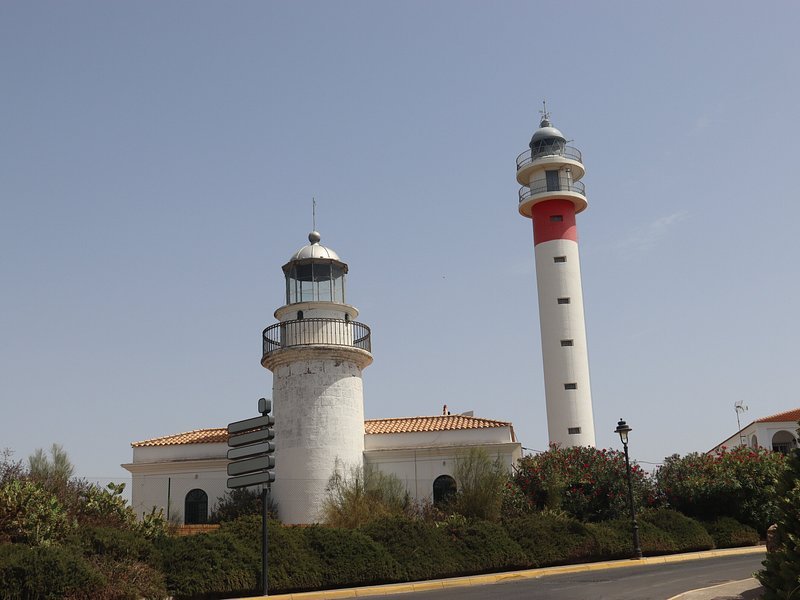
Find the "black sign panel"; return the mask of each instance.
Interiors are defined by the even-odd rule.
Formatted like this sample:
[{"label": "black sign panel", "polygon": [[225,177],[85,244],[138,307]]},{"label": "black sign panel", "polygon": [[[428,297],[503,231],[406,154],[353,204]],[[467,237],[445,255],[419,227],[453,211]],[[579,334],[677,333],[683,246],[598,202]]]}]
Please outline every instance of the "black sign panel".
[{"label": "black sign panel", "polygon": [[269,455],[265,455],[229,463],[227,467],[227,474],[231,476],[241,475],[257,471],[274,468],[275,464],[275,460],[273,456]]},{"label": "black sign panel", "polygon": [[267,471],[255,473],[229,478],[227,481],[227,487],[230,489],[253,486],[261,484],[271,483],[275,481],[274,473]]}]

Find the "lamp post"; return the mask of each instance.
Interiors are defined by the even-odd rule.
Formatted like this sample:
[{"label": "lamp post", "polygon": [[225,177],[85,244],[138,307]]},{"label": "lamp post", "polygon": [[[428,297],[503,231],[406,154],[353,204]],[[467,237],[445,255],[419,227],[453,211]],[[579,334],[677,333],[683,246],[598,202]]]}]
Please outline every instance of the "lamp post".
[{"label": "lamp post", "polygon": [[634,554],[633,559],[642,559],[642,552],[639,539],[639,534],[635,508],[632,481],[632,476],[628,450],[628,446],[629,432],[633,430],[624,420],[620,419],[615,430],[619,436],[624,448],[628,489],[629,501],[632,523]]}]

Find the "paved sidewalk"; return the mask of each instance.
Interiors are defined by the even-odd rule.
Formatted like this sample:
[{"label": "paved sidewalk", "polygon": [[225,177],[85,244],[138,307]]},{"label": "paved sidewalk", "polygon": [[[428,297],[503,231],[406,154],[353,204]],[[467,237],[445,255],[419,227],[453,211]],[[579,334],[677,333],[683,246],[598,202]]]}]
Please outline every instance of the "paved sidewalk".
[{"label": "paved sidewalk", "polygon": [[749,578],[743,580],[731,582],[710,587],[686,592],[669,599],[670,600],[756,600],[762,597],[763,589],[759,582],[753,578]]},{"label": "paved sidewalk", "polygon": [[[580,564],[446,579],[320,591],[269,596],[270,600],[336,600],[344,598],[353,598],[449,588],[482,585],[525,579],[531,579],[566,573],[572,573],[646,565],[671,563],[743,554],[765,553],[765,546],[749,547],[706,551],[644,558],[640,560],[622,560]],[[711,588],[687,592],[668,600],[755,600],[760,597],[760,592],[755,595],[736,595],[737,591],[732,587],[730,591],[724,590],[722,585]],[[757,582],[749,579],[744,581],[723,584],[732,586],[746,582],[750,585],[757,586]],[[255,596],[239,600],[254,600],[264,596]],[[708,592],[712,595],[701,595]],[[686,594],[702,594],[696,596]]]}]

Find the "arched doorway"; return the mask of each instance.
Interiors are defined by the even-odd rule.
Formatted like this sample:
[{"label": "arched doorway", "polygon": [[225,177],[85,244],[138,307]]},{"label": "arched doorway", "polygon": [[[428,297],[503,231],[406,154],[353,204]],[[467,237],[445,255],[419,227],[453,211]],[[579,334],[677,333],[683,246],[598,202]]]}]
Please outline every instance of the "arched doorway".
[{"label": "arched doorway", "polygon": [[798,445],[795,438],[789,431],[783,430],[774,434],[772,438],[772,450],[786,454],[792,449]]},{"label": "arched doorway", "polygon": [[202,489],[193,489],[187,493],[185,500],[184,521],[185,524],[202,524],[207,522],[208,516],[208,495]]},{"label": "arched doorway", "polygon": [[448,475],[441,475],[434,480],[433,485],[433,499],[434,505],[440,505],[444,503],[454,495],[456,494],[457,488],[454,478]]}]

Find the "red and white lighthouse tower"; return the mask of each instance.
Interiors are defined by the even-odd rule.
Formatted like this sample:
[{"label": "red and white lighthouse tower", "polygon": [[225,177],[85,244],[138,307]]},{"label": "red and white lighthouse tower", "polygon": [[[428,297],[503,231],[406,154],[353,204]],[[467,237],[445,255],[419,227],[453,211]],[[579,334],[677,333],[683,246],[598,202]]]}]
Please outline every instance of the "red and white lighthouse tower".
[{"label": "red and white lighthouse tower", "polygon": [[550,124],[548,112],[544,111],[540,126],[533,135],[529,149],[518,156],[516,178],[521,187],[519,191],[519,213],[533,220],[535,255],[549,441],[564,446],[594,446],[595,439],[576,222],[576,215],[588,207],[584,185],[580,180],[585,173],[581,153],[575,148],[567,145],[564,135]]}]

